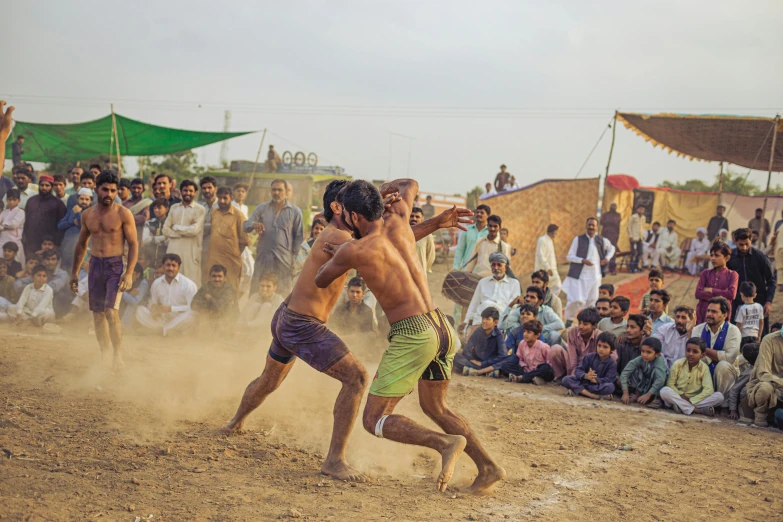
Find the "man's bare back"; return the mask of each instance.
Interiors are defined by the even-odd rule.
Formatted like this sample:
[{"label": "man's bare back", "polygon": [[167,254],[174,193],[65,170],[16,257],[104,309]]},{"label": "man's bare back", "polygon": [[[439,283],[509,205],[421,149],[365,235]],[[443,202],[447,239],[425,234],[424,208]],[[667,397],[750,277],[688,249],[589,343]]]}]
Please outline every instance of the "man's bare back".
[{"label": "man's bare back", "polygon": [[[338,271],[348,266],[356,268],[384,311],[390,324],[408,317],[425,314],[435,309],[429,290],[427,279],[416,252],[416,238],[411,228],[408,217],[411,207],[406,198],[400,198],[387,208],[382,219],[377,221],[371,233],[344,245],[336,251],[333,261],[334,270]],[[389,185],[385,195],[399,190],[397,185]],[[407,192],[415,192],[417,187],[407,187]],[[324,281],[328,274],[323,274],[320,280]],[[316,278],[316,285],[320,279]]]},{"label": "man's bare back", "polygon": [[[504,478],[506,472],[493,461],[463,418],[448,407],[445,401],[455,352],[458,345],[456,334],[444,315],[433,304],[422,268],[416,255],[414,235],[409,226],[409,215],[418,186],[414,180],[399,180],[383,185],[380,193],[368,182],[359,179],[347,187],[342,198],[344,213],[343,222],[352,230],[356,239],[335,250],[330,246],[333,258],[319,269],[315,283],[323,289],[354,267],[358,270],[384,310],[390,323],[389,346],[384,353],[371,386],[363,416],[363,426],[371,434],[398,442],[430,447],[442,455],[442,469],[436,481],[438,491],[445,491],[459,456],[465,450],[477,465],[478,475],[470,490],[476,493],[488,493],[496,483]],[[435,432],[393,411],[398,402],[418,386],[421,409],[446,433]],[[382,212],[380,198],[393,192],[398,192],[401,199]]]},{"label": "man's bare back", "polygon": [[350,240],[351,236],[349,231],[337,228],[333,223],[329,223],[314,242],[306,259],[299,277],[291,293],[286,300],[289,308],[294,312],[316,318],[323,322],[327,322],[330,314],[341,294],[347,273],[328,287],[323,289],[316,286],[314,281],[320,267],[332,258],[323,250],[326,243],[340,245]]}]

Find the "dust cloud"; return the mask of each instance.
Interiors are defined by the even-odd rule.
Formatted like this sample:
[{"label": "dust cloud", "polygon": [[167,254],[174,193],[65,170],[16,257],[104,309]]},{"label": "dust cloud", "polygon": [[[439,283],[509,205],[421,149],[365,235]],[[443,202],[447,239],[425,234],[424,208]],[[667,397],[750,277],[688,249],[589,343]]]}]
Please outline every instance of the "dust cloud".
[{"label": "dust cloud", "polygon": [[[223,437],[217,432],[233,415],[247,385],[262,373],[269,344],[268,337],[252,343],[225,342],[218,340],[205,340],[203,336],[168,338],[125,334],[125,368],[119,372],[105,370],[99,363],[99,352],[94,337],[83,336],[71,356],[78,369],[59,376],[59,380],[67,391],[79,394],[101,394],[105,399],[130,405],[142,411],[130,421],[120,412],[106,411],[110,427],[134,443],[153,444],[169,438],[176,432],[190,430],[189,423],[202,423],[212,427],[216,438]],[[314,370],[299,360],[281,386],[246,420],[244,437],[263,436],[270,442],[293,445],[321,455],[327,454],[333,424],[332,411],[340,386],[339,382]],[[439,455],[434,451],[378,439],[364,431],[361,425],[361,408],[348,447],[348,460],[358,468],[377,477],[436,477],[440,464]],[[388,342],[376,336],[355,336],[346,341],[372,377]],[[420,410],[416,391],[402,400],[397,411],[428,427],[440,431]],[[463,456],[455,476],[455,482],[470,482],[477,471],[469,458]]]}]

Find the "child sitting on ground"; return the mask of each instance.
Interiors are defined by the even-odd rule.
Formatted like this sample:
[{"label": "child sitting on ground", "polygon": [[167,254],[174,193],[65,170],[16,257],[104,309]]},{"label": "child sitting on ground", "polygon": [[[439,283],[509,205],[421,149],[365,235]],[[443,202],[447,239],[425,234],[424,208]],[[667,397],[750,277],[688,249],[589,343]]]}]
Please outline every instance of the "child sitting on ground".
[{"label": "child sitting on ground", "polygon": [[455,356],[454,365],[458,372],[461,367],[462,375],[477,376],[490,374],[494,377],[500,377],[500,364],[508,358],[502,334],[497,326],[499,321],[499,313],[497,309],[490,307],[481,312],[481,327],[476,329],[471,335],[462,351]]},{"label": "child sitting on ground", "polygon": [[740,417],[738,411],[740,403],[744,400],[747,395],[746,387],[749,381],[754,366],[759,353],[760,343],[756,342],[751,342],[743,345],[741,351],[743,357],[748,363],[743,370],[728,393],[729,411],[728,418],[732,420],[739,420]]},{"label": "child sitting on ground", "polygon": [[[652,290],[659,290],[663,289],[664,281],[664,275],[662,271],[657,269],[651,269],[648,276],[649,291],[643,295],[641,306],[641,313],[646,315],[648,312],[649,303]],[[664,313],[668,313],[668,307],[664,307]]]},{"label": "child sitting on ground", "polygon": [[538,315],[538,307],[528,303],[524,303],[519,308],[520,315],[519,318],[519,324],[510,330],[506,337],[505,344],[508,356],[509,355],[515,354],[520,343],[523,342],[523,325],[527,322],[536,320]]},{"label": "child sitting on ground", "polygon": [[611,284],[606,283],[599,286],[599,298],[607,298],[611,300],[614,296],[615,292],[615,287]]},{"label": "child sitting on ground", "polygon": [[48,322],[54,322],[55,316],[53,305],[54,293],[52,289],[47,283],[47,272],[43,265],[37,265],[32,271],[32,282],[25,287],[16,305],[9,307],[7,312],[10,318],[18,325],[24,325],[29,323],[35,326],[41,327]]},{"label": "child sitting on ground", "polygon": [[530,383],[537,385],[543,385],[554,380],[554,373],[549,361],[550,347],[539,338],[543,329],[542,323],[536,319],[523,323],[523,341],[519,343],[515,357],[510,357],[504,362],[501,371],[509,374],[509,382]]},{"label": "child sitting on ground", "polygon": [[568,389],[567,396],[582,395],[595,400],[603,398],[610,399],[615,387],[614,383],[617,378],[617,363],[611,356],[615,348],[616,337],[612,334],[605,331],[598,336],[596,352],[585,355],[581,362],[576,368],[573,376],[565,376],[560,384]]},{"label": "child sitting on ground", "polygon": [[671,408],[677,413],[688,415],[695,413],[714,417],[714,407],[723,403],[724,398],[722,394],[714,391],[713,380],[709,367],[702,358],[707,347],[705,341],[698,337],[691,337],[686,344],[686,357],[675,361],[672,365],[666,386],[661,389],[660,395],[665,405]]},{"label": "child sitting on ground", "polygon": [[764,310],[762,305],[755,302],[756,294],[756,287],[754,283],[750,281],[744,281],[739,286],[739,290],[743,303],[736,312],[735,321],[736,326],[740,329],[742,337],[741,344],[756,342],[760,342],[764,326]]},{"label": "child sitting on ground", "polygon": [[8,274],[8,265],[4,259],[0,259],[0,300],[5,300],[9,302],[13,301],[16,297],[13,285],[15,278]]},{"label": "child sitting on ground", "polygon": [[17,255],[19,251],[19,246],[14,242],[9,241],[3,244],[3,258],[8,266],[8,274],[16,279],[21,276],[18,274],[22,273],[23,269],[22,263],[16,260]]},{"label": "child sitting on ground", "polygon": [[43,236],[40,249],[35,252],[35,256],[42,256],[45,251],[55,249],[56,247],[53,237],[48,235]]},{"label": "child sitting on ground", "polygon": [[251,337],[257,337],[257,332],[261,331],[265,333],[270,331],[269,326],[274,315],[280,305],[283,301],[283,297],[277,293],[277,286],[278,278],[276,274],[268,273],[261,276],[258,287],[257,293],[250,297],[242,310],[237,326],[238,330]]},{"label": "child sitting on ground", "polygon": [[641,355],[631,360],[622,371],[620,378],[621,385],[623,392],[621,401],[625,404],[638,404],[657,409],[661,407],[661,401],[658,395],[660,391],[666,384],[667,368],[665,360],[662,356],[662,342],[656,338],[648,337],[641,343]]}]

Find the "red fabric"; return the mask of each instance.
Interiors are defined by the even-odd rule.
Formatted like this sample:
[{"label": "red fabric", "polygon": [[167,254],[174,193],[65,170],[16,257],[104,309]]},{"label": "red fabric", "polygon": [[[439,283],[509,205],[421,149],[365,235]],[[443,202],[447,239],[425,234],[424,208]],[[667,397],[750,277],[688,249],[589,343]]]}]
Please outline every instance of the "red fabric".
[{"label": "red fabric", "polygon": [[633,190],[641,186],[634,176],[623,174],[615,174],[607,176],[606,183],[613,188],[620,190]]}]

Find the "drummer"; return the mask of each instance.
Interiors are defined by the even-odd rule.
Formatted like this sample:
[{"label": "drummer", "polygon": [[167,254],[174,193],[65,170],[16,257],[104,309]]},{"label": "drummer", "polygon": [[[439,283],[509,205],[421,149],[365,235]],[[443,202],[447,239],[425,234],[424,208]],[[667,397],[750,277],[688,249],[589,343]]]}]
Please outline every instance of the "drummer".
[{"label": "drummer", "polygon": [[501,252],[494,252],[489,257],[490,267],[492,274],[479,281],[467,311],[465,322],[465,337],[469,337],[477,327],[481,326],[481,313],[487,308],[492,307],[498,309],[499,314],[503,312],[509,304],[521,295],[521,289],[519,281],[507,276],[507,271],[510,260],[508,256]]}]

